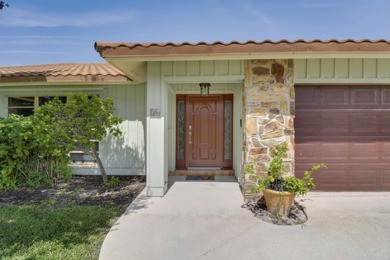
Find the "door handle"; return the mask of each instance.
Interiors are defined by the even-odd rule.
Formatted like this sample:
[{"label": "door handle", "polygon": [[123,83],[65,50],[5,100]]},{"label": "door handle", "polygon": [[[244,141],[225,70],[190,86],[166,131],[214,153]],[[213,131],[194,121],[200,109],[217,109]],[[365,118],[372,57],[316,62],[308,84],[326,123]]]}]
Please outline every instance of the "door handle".
[{"label": "door handle", "polygon": [[190,124],[188,128],[189,143],[191,146],[192,142],[192,127]]}]

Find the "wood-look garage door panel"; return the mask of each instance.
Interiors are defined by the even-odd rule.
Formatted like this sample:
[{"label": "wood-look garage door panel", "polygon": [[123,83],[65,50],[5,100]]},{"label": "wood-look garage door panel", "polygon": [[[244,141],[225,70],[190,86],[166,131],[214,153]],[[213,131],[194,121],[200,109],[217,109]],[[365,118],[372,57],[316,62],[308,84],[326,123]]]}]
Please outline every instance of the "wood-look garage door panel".
[{"label": "wood-look garage door panel", "polygon": [[[323,113],[323,111],[319,121],[320,121],[316,127],[320,136],[332,136],[349,135],[350,130],[349,127],[349,122],[350,114],[348,113],[329,111],[327,113]],[[317,120],[315,121],[318,121],[318,117]]]},{"label": "wood-look garage door panel", "polygon": [[335,142],[330,141],[328,144],[324,142],[317,146],[317,150],[318,150],[317,154],[319,154],[318,159],[317,157],[315,161],[320,162],[339,163],[341,163],[348,159],[349,155],[349,143]]},{"label": "wood-look garage door panel", "polygon": [[[317,190],[321,190],[336,191],[340,190],[349,191],[359,191],[382,190],[387,190],[390,188],[389,177],[390,171],[386,171],[383,167],[378,169],[376,165],[367,165],[364,167],[356,163],[348,163],[344,164],[336,163],[327,163],[328,169],[321,172],[316,172],[314,175],[314,179],[317,186]],[[296,167],[296,175],[302,178],[304,170],[309,169],[312,164],[308,163],[306,164],[302,164]]]},{"label": "wood-look garage door panel", "polygon": [[315,161],[319,157],[316,152],[317,150],[316,148],[318,144],[314,142],[309,142],[311,141],[306,142],[302,141],[299,145],[300,149],[298,150],[300,151],[296,150],[296,162],[298,162],[302,163]]},{"label": "wood-look garage door panel", "polygon": [[380,105],[380,89],[374,88],[351,88],[351,97],[352,105]]},{"label": "wood-look garage door panel", "polygon": [[381,159],[386,162],[389,162],[390,160],[390,141],[388,142],[381,142]]},{"label": "wood-look garage door panel", "polygon": [[[381,131],[382,135],[386,136],[390,136],[390,124],[381,124]],[[389,112],[383,113],[382,112],[381,117],[380,121],[383,122],[390,122],[390,110]]]},{"label": "wood-look garage door panel", "polygon": [[321,115],[321,113],[320,112],[316,112],[310,111],[310,112],[306,114],[305,118],[299,121],[299,123],[296,122],[297,118],[295,121],[295,131],[299,131],[302,135],[303,136],[313,136],[317,134],[320,129],[319,125],[318,123],[313,125],[313,122],[317,122],[316,121]]},{"label": "wood-look garage door panel", "polygon": [[358,142],[356,142],[350,143],[349,154],[350,152],[349,160],[350,162],[363,163],[365,162],[370,163],[378,163],[381,161],[380,150],[378,152],[378,148],[380,147],[378,142],[362,141]]},{"label": "wood-look garage door panel", "polygon": [[382,174],[382,179],[380,181],[383,188],[387,190],[388,189],[390,189],[390,169],[385,169],[384,172],[383,176]]},{"label": "wood-look garage door panel", "polygon": [[340,87],[341,88],[325,89],[321,89],[320,91],[321,95],[320,104],[325,107],[334,106],[345,106],[349,104],[349,101],[348,88],[344,88]]},{"label": "wood-look garage door panel", "polygon": [[302,86],[296,88],[296,116],[295,120],[296,144],[296,174],[301,177],[304,171],[311,168],[313,164],[324,162],[330,167],[322,174],[318,174],[315,178],[318,190],[390,190],[390,131],[390,86]]}]

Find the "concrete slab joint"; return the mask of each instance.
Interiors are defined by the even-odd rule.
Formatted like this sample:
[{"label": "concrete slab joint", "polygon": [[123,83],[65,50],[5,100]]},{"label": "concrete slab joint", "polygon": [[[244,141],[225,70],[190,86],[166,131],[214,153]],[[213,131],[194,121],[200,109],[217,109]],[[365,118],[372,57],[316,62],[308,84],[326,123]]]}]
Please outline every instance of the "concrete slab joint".
[{"label": "concrete slab joint", "polygon": [[[244,151],[244,169],[246,164],[255,164],[257,172],[256,175],[262,175],[266,174],[269,163],[272,157],[272,153],[278,145],[285,143],[288,148],[288,160],[285,161],[288,174],[294,175],[294,130],[295,98],[293,68],[293,60],[273,60],[250,60],[245,63],[245,82],[243,92],[243,109],[245,124],[244,143],[243,147]],[[243,171],[245,176],[242,189],[246,199],[254,196],[252,189],[256,183],[256,176],[252,176]]]}]

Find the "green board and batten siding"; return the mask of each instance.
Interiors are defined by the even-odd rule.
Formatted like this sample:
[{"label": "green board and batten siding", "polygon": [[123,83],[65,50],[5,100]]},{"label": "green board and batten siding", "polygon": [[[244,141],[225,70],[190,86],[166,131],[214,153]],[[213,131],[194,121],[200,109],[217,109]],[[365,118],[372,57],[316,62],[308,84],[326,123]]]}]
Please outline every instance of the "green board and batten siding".
[{"label": "green board and batten siding", "polygon": [[346,59],[298,59],[294,60],[294,68],[295,84],[324,84],[389,84],[390,76],[390,59],[374,59],[370,58],[358,59],[357,58],[351,59],[344,58]]},{"label": "green board and batten siding", "polygon": [[145,159],[146,113],[145,98],[146,96],[144,83],[138,85],[127,85],[105,86],[101,92],[102,99],[107,97],[115,99],[116,113],[123,118],[121,128],[123,135],[119,137],[108,136],[107,140],[101,142],[101,153],[104,165],[107,167],[108,171],[120,175],[124,174],[137,175],[145,175]]},{"label": "green board and batten siding", "polygon": [[194,80],[198,81],[198,80],[202,79],[212,81],[214,80],[219,82],[223,81],[227,83],[232,83],[231,81],[236,78],[242,80],[244,73],[244,61],[240,60],[222,60],[220,61],[182,61],[162,62],[162,76],[166,78],[169,81],[174,81],[190,82],[195,83]]}]

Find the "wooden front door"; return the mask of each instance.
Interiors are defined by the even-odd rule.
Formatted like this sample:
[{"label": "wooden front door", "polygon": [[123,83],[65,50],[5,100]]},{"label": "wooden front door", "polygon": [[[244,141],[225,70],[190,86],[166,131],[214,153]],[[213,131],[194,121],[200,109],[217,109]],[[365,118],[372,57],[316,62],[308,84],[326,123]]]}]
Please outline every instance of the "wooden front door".
[{"label": "wooden front door", "polygon": [[[185,108],[185,111],[182,113],[178,110],[177,122],[177,139],[176,164],[177,168],[204,167],[231,168],[232,164],[231,152],[232,150],[232,129],[231,125],[232,117],[232,95],[211,95],[207,97],[196,95],[178,95],[177,102],[177,110]],[[227,107],[226,102],[229,103]]]}]

